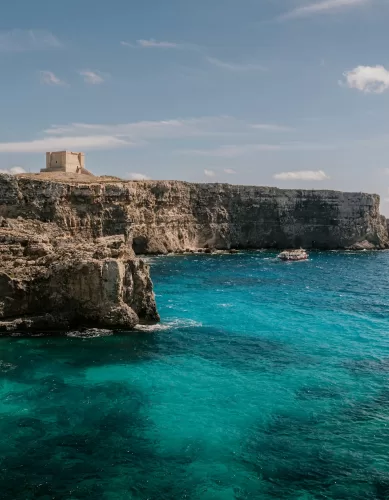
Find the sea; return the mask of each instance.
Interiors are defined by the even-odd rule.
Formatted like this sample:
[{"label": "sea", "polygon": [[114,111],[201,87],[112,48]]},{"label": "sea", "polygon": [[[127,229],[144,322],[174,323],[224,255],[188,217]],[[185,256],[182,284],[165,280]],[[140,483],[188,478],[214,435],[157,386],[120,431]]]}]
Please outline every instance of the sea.
[{"label": "sea", "polygon": [[261,251],[227,255],[191,255],[148,258],[162,322],[155,326],[140,326],[134,333],[93,330],[69,332],[65,337],[0,338],[0,499],[5,500],[74,500],[78,499],[127,500],[240,500],[389,499],[389,252],[312,252],[307,262],[281,263],[274,252]]}]

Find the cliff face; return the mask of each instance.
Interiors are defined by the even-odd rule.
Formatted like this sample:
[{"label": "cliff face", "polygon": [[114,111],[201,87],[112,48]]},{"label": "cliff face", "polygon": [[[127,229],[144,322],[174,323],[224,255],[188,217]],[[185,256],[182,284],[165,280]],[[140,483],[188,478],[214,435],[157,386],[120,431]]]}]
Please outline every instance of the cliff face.
[{"label": "cliff face", "polygon": [[60,203],[55,187],[42,184],[27,185],[26,191],[21,190],[15,178],[0,176],[0,265],[0,332],[66,330],[72,327],[87,327],[131,329],[140,322],[157,322],[159,318],[156,307],[148,266],[141,260],[136,258],[127,231],[118,224],[116,228],[111,228],[111,236],[100,231],[100,237],[95,236],[99,231],[83,229],[80,218],[74,224],[59,217],[57,222],[51,219],[52,212],[45,209],[47,199]]},{"label": "cliff face", "polygon": [[208,246],[220,249],[239,248],[276,248],[299,247],[325,249],[347,248],[366,241],[376,248],[385,248],[389,245],[388,232],[384,218],[379,214],[379,199],[377,195],[323,191],[282,190],[274,188],[209,184],[193,184],[173,182],[137,183],[135,192],[127,207],[129,218],[134,221],[134,239],[136,252],[170,250]]},{"label": "cliff face", "polygon": [[300,247],[326,249],[338,249],[357,246],[362,242],[369,242],[371,247],[384,248],[389,246],[388,230],[385,218],[379,214],[379,199],[377,195],[328,191],[282,190],[273,188],[216,184],[195,184],[173,181],[121,182],[94,182],[79,184],[72,182],[54,182],[28,177],[0,176],[0,215],[13,218],[20,217],[54,223],[71,234],[91,238],[121,234],[133,239],[133,247],[136,253],[157,253],[176,252],[208,246],[220,249],[239,248],[273,248]]}]

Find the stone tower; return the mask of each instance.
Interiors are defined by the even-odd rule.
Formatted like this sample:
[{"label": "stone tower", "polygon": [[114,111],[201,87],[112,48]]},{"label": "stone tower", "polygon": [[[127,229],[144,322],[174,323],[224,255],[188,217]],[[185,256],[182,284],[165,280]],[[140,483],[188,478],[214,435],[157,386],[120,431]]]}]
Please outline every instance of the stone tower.
[{"label": "stone tower", "polygon": [[41,172],[51,172],[76,174],[80,174],[93,175],[85,169],[85,157],[84,153],[78,152],[61,151],[59,152],[46,152],[46,168],[42,169],[41,168]]}]

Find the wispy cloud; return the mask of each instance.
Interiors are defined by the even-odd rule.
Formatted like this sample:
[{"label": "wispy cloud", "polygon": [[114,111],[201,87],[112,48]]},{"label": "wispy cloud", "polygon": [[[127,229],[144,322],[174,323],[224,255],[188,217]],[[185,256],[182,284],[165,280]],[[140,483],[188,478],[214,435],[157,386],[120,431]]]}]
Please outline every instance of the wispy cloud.
[{"label": "wispy cloud", "polygon": [[236,171],[235,170],[230,168],[226,168],[225,170],[224,168],[224,172],[227,174],[236,174]]},{"label": "wispy cloud", "polygon": [[85,83],[89,84],[96,85],[103,83],[105,81],[103,77],[100,73],[89,70],[81,70],[83,71],[79,71],[79,73],[84,79]]},{"label": "wispy cloud", "polygon": [[21,153],[39,153],[57,149],[62,150],[67,150],[78,149],[82,150],[111,149],[119,147],[130,147],[135,145],[130,142],[117,137],[109,136],[100,135],[96,136],[74,137],[46,137],[42,139],[22,142],[16,142],[0,143],[0,153],[12,153],[16,152]]},{"label": "wispy cloud", "polygon": [[[175,120],[157,121],[145,121],[123,124],[96,124],[76,123],[68,125],[54,125],[43,132],[44,138],[27,141],[0,143],[0,153],[9,152],[41,152],[58,149],[83,149],[87,150],[98,149],[111,149],[125,147],[127,148],[147,144],[148,141],[164,139],[176,139],[190,137],[202,137],[216,133],[223,134],[224,119],[219,117],[204,117]],[[221,132],[214,132],[219,128]]]},{"label": "wispy cloud", "polygon": [[271,132],[287,132],[294,131],[295,129],[291,127],[281,125],[273,124],[268,124],[265,123],[261,124],[255,124],[251,125],[252,128]]},{"label": "wispy cloud", "polygon": [[206,60],[211,64],[221,69],[222,69],[234,72],[258,71],[267,71],[267,68],[262,65],[255,63],[240,63],[228,62],[212,57],[206,57]]},{"label": "wispy cloud", "polygon": [[10,31],[0,31],[0,52],[21,52],[39,50],[62,48],[63,44],[51,33],[46,31],[23,30],[15,29]]},{"label": "wispy cloud", "polygon": [[273,144],[268,144],[264,143],[260,144],[223,145],[212,149],[200,149],[182,150],[178,152],[181,154],[209,157],[234,158],[260,152],[294,151],[313,151],[333,149],[333,145],[329,145],[314,143],[307,143],[295,141],[296,142],[289,142]]},{"label": "wispy cloud", "polygon": [[247,144],[243,145],[223,145],[216,148],[210,149],[201,149],[183,150],[179,153],[190,155],[209,157],[233,158],[260,151],[276,151],[280,149],[280,145],[264,144]]},{"label": "wispy cloud", "polygon": [[307,170],[308,171],[296,171],[282,172],[274,175],[273,178],[277,180],[288,181],[298,180],[303,181],[323,181],[329,179],[329,178],[324,171],[320,170],[315,171],[311,171]]},{"label": "wispy cloud", "polygon": [[0,169],[0,174],[4,174],[15,175],[26,173],[26,170],[22,167],[18,166],[14,166],[8,169]]},{"label": "wispy cloud", "polygon": [[150,180],[150,176],[149,178],[147,175],[140,173],[132,172],[134,173],[128,173],[126,177],[131,180],[139,180],[137,181],[146,180]]},{"label": "wispy cloud", "polygon": [[40,73],[41,83],[48,85],[57,85],[61,86],[66,85],[66,82],[65,82],[55,75],[53,72],[49,71],[41,71]]},{"label": "wispy cloud", "polygon": [[266,67],[255,62],[236,62],[224,61],[207,55],[207,49],[200,45],[188,43],[180,43],[168,41],[158,41],[154,39],[140,39],[135,42],[121,41],[120,44],[125,47],[133,48],[152,49],[177,49],[193,51],[201,54],[208,63],[221,69],[233,72],[266,71],[268,71]]},{"label": "wispy cloud", "polygon": [[350,88],[354,88],[366,93],[381,93],[389,89],[389,71],[381,65],[375,66],[359,66],[351,70],[344,73],[345,82],[340,82],[341,85],[346,85]]},{"label": "wispy cloud", "polygon": [[204,169],[204,175],[207,177],[214,177],[216,175],[214,171],[212,170]]},{"label": "wispy cloud", "polygon": [[91,133],[96,134],[96,133],[130,137],[135,140],[142,140],[187,137],[218,136],[235,136],[236,134],[253,132],[251,128],[245,123],[230,117],[211,117],[206,117],[179,119],[175,119],[156,121],[144,121],[116,124],[100,124],[74,123],[67,125],[54,125],[45,131],[48,135],[87,135]]},{"label": "wispy cloud", "polygon": [[140,39],[134,43],[123,41],[122,40],[121,45],[133,48],[146,48],[150,49],[154,48],[165,49],[171,49],[177,48],[181,45],[174,42],[162,41],[158,41],[154,39],[144,40],[146,39]]},{"label": "wispy cloud", "polygon": [[309,3],[300,7],[298,7],[282,15],[280,18],[282,20],[292,19],[306,17],[328,13],[335,13],[344,9],[356,7],[360,5],[369,3],[371,0],[324,0],[319,2],[313,3]]},{"label": "wispy cloud", "polygon": [[[37,152],[55,149],[112,149],[120,147],[139,147],[162,141],[173,141],[173,150],[175,154],[188,154],[213,157],[232,158],[260,151],[299,150],[321,150],[327,147],[321,144],[297,142],[285,142],[273,144],[259,143],[258,138],[258,130],[252,128],[252,124],[227,116],[213,117],[205,117],[151,121],[144,121],[116,124],[71,123],[64,125],[53,125],[42,132],[42,137],[27,141],[0,143],[0,152]],[[217,139],[222,142],[212,149],[193,149],[181,151],[177,149],[177,141],[182,139],[195,141],[200,138]],[[46,75],[49,83],[55,85],[60,81],[55,75]],[[228,138],[229,142],[223,144]]]}]

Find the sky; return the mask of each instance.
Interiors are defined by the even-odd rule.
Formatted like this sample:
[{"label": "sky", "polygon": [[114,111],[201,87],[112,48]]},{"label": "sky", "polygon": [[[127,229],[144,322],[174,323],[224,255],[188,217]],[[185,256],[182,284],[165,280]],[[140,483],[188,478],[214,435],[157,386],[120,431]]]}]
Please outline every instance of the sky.
[{"label": "sky", "polygon": [[13,0],[2,5],[0,32],[1,91],[0,97],[0,171],[15,173],[22,171],[36,172],[45,166],[45,152],[60,150],[82,151],[86,153],[86,167],[97,175],[113,175],[131,179],[174,179],[198,182],[222,182],[295,188],[375,192],[381,195],[381,211],[389,215],[389,0],[93,0]]}]

